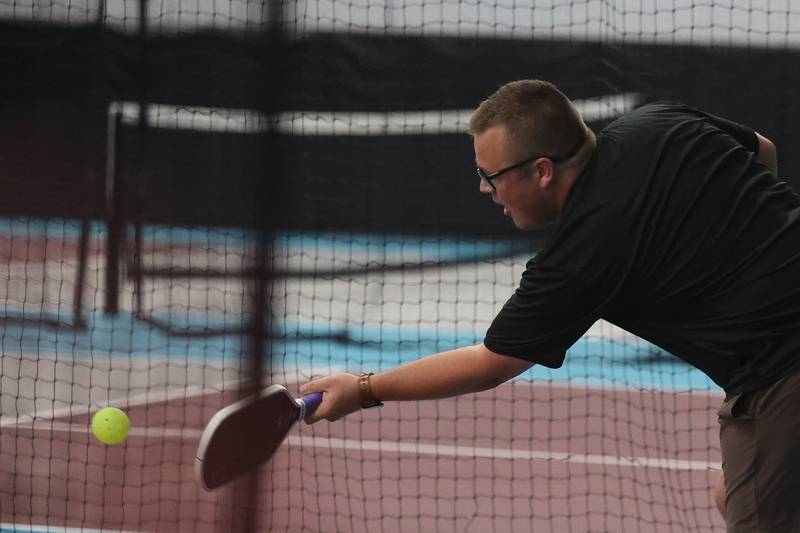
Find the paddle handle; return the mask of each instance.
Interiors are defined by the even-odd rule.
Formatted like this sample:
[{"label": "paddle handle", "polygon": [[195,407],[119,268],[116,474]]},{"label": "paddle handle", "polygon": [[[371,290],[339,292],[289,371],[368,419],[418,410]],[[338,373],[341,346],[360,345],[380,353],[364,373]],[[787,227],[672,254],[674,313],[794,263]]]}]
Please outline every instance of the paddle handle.
[{"label": "paddle handle", "polygon": [[312,416],[321,403],[323,398],[323,392],[314,392],[299,399],[298,402],[302,403],[301,412],[299,418],[301,419],[305,419]]}]

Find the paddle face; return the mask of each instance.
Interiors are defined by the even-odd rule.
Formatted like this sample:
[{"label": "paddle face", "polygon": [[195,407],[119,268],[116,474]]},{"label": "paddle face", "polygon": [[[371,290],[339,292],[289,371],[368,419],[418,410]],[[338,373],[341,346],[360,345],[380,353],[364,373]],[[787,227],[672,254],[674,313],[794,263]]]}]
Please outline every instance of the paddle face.
[{"label": "paddle face", "polygon": [[213,490],[254,469],[272,457],[293,425],[300,419],[311,415],[321,402],[322,394],[317,392],[296,401],[285,388],[279,385],[271,385],[259,393],[223,408],[213,416],[202,433],[195,460],[195,472],[199,482],[206,490]]}]

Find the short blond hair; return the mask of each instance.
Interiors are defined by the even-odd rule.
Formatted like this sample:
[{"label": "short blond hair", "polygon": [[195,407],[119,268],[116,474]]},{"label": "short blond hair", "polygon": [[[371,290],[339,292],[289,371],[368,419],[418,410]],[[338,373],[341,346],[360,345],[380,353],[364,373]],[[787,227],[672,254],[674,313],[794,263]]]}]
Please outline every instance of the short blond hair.
[{"label": "short blond hair", "polygon": [[[506,127],[513,144],[510,148],[516,158],[529,157],[536,153],[553,156],[560,156],[574,151],[579,144],[589,140],[593,146],[595,138],[570,100],[552,83],[541,80],[520,80],[507,83],[480,104],[470,119],[468,132],[474,136],[484,132],[493,126],[502,125]],[[577,155],[584,151],[580,150]]]}]

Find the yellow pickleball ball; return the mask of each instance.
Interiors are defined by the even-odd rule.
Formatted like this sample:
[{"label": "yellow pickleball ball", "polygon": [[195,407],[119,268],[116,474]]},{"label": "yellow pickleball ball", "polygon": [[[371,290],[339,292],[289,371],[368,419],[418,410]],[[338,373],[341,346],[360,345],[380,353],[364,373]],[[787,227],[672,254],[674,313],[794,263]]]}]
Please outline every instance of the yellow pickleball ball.
[{"label": "yellow pickleball ball", "polygon": [[126,413],[119,409],[114,407],[106,407],[97,412],[93,417],[91,425],[93,434],[101,442],[108,445],[113,445],[121,443],[127,438],[130,428],[130,421]]}]

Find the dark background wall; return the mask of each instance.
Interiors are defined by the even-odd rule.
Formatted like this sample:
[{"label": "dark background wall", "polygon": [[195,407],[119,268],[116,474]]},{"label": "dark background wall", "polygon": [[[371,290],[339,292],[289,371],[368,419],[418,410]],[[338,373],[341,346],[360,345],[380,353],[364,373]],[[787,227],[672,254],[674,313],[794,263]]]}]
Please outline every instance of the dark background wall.
[{"label": "dark background wall", "polygon": [[[506,80],[534,77],[551,80],[575,100],[629,91],[644,94],[644,101],[669,97],[749,125],[777,142],[780,172],[793,184],[800,161],[798,130],[793,124],[800,115],[800,102],[793,89],[800,81],[798,53],[787,50],[566,42],[316,34],[276,47],[258,39],[211,33],[141,39],[93,27],[64,28],[17,24],[0,24],[0,179],[4,185],[0,201],[0,216],[103,218],[105,214],[105,183],[107,112],[110,101],[136,101],[191,106],[318,111],[405,111],[472,108]],[[477,192],[470,138],[466,135],[372,136],[274,136],[125,127],[118,136],[117,173],[125,180],[127,212],[148,223],[248,225],[254,215],[254,193],[260,180],[276,180],[283,184],[281,226],[300,229],[497,234],[514,230],[493,204]],[[280,99],[264,100],[275,87],[281,87]]]}]

